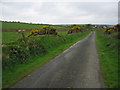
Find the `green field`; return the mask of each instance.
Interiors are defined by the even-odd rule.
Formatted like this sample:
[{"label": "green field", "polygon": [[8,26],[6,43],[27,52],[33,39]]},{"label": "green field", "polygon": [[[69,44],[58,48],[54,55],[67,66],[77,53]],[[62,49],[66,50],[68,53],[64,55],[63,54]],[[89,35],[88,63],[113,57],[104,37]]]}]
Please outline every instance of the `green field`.
[{"label": "green field", "polygon": [[[29,23],[15,22],[2,22],[2,28],[3,30],[7,30],[8,28],[8,30],[17,29],[39,29],[43,27],[43,26],[47,26],[50,24],[35,24]],[[51,26],[52,26],[58,29],[64,29],[66,27],[62,26],[56,25],[49,25]]]},{"label": "green field", "polygon": [[[1,37],[2,41],[1,43],[4,44],[11,43],[17,41],[17,40],[22,38],[22,35],[20,33],[14,32],[1,32],[2,34],[2,39]],[[59,33],[57,34],[63,36],[67,34],[67,32],[65,31],[56,31]],[[26,36],[31,32],[25,32],[25,36]],[[45,35],[40,35],[43,36]]]},{"label": "green field", "polygon": [[[109,35],[107,35],[102,32],[97,31],[96,34],[96,39],[98,51],[100,62],[100,68],[104,78],[104,82],[106,83],[109,88],[118,88],[119,84],[118,86],[118,42],[120,43],[120,40],[115,38],[109,37]],[[113,35],[115,34],[114,32]]]},{"label": "green field", "polygon": [[[21,36],[23,35],[16,33],[18,32],[2,32],[2,44],[5,44],[14,42],[23,37]],[[31,32],[25,32],[25,35],[29,34]]]}]

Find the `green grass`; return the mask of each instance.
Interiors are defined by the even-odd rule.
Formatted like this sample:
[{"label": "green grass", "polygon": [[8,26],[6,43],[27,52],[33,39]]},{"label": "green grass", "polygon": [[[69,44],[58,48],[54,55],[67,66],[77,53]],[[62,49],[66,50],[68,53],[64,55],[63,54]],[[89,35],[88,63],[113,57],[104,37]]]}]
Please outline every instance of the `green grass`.
[{"label": "green grass", "polygon": [[[0,42],[0,43],[5,44],[14,42],[23,37],[22,36],[22,35],[17,33],[17,32],[0,32],[0,36],[1,34],[2,33],[2,38],[0,38],[1,39],[3,39],[1,41],[3,42]],[[68,33],[65,31],[57,31],[59,35],[64,36]],[[26,37],[30,32],[25,32]],[[39,36],[43,36],[45,35],[41,35]]]},{"label": "green grass", "polygon": [[0,44],[2,44],[2,32],[0,32]]},{"label": "green grass", "polygon": [[[43,24],[35,24],[31,23],[17,22],[12,22],[0,21],[0,29],[2,29],[4,31],[15,31],[19,29],[26,29],[27,31],[33,29],[39,29],[43,27],[44,26],[48,26],[49,25],[58,29],[58,30],[62,30],[63,29],[64,30],[69,30],[67,29],[66,28],[66,26],[61,25],[57,25]],[[85,25],[81,24],[82,25],[79,24],[77,25],[84,29],[88,29],[89,28],[90,29],[88,24],[83,24]],[[69,25],[68,27],[67,25],[68,28],[72,26],[73,25]],[[2,24],[1,25],[1,23],[2,23]]]},{"label": "green grass", "polygon": [[66,32],[58,32],[60,33],[62,37],[57,38],[53,36],[45,36],[47,37],[43,36],[44,37],[39,36],[35,37],[31,37],[30,39],[37,40],[37,39],[41,41],[39,42],[47,49],[47,53],[41,54],[37,56],[34,57],[33,55],[27,63],[19,64],[13,66],[11,65],[10,69],[5,69],[3,72],[3,88],[9,87],[14,84],[19,80],[30,73],[37,68],[41,66],[46,63],[57,55],[59,54],[72,45],[79,40],[82,39],[89,34],[89,32],[79,33],[77,34],[67,35]]},{"label": "green grass", "polygon": [[103,75],[104,79],[104,81],[109,88],[117,88],[118,86],[118,42],[120,42],[120,40],[113,38],[111,38],[107,35],[106,35],[102,32],[97,31],[96,34],[96,40],[98,51],[100,61],[100,65],[101,71]]},{"label": "green grass", "polygon": [[64,36],[68,33],[65,31],[57,31],[58,35],[63,36]]},{"label": "green grass", "polygon": [[[2,22],[2,27],[3,31],[5,29],[11,30],[9,29],[39,29],[43,27],[43,26],[47,26],[50,24],[35,24],[29,23],[15,22]],[[56,28],[61,29],[66,28],[58,25],[50,25],[51,26],[55,27]]]},{"label": "green grass", "polygon": [[[2,32],[2,44],[5,44],[14,42],[21,38],[22,38],[22,36],[19,32],[19,34],[16,32]],[[25,35],[29,34],[31,32],[25,32]]]},{"label": "green grass", "polygon": [[[17,33],[17,32],[0,32],[1,33],[2,33],[2,34],[2,38],[0,38],[1,39],[3,40],[0,40],[1,42],[0,43],[5,44],[14,42],[23,37],[22,36],[22,35]],[[61,33],[61,31],[57,31],[59,35],[63,36],[66,35],[67,32],[66,31],[62,31]],[[30,32],[25,32],[26,37]],[[45,35],[40,35],[43,36]],[[0,35],[1,35],[1,34],[0,34]]]}]

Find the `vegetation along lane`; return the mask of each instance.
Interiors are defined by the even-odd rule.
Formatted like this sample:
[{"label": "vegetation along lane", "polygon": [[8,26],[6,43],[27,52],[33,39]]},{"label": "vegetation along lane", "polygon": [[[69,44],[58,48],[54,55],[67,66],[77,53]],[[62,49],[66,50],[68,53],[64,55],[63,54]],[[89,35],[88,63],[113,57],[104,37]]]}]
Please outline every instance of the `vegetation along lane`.
[{"label": "vegetation along lane", "polygon": [[95,32],[92,32],[85,38],[79,41],[72,46],[61,54],[53,59],[49,62],[36,70],[30,74],[26,77],[21,80],[12,87],[13,88],[102,88],[106,87],[103,81],[102,77],[100,73],[99,66],[98,56],[96,48],[95,39]]}]

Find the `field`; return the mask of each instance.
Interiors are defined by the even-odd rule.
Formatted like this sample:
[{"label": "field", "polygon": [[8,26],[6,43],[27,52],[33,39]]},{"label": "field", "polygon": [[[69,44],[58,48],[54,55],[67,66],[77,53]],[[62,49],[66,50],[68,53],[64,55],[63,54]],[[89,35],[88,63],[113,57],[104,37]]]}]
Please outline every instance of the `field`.
[{"label": "field", "polygon": [[[21,29],[25,29],[26,30],[25,35],[28,35],[32,29],[39,29],[43,27],[44,26],[48,26],[48,24],[35,24],[29,23],[28,25],[28,23],[14,22],[2,22],[2,28],[0,25],[0,29],[1,27],[3,32],[1,32],[0,33],[2,33],[2,41],[1,39],[2,43],[1,41],[0,43],[4,44],[13,42],[23,37],[22,36],[22,35],[17,33],[18,30]],[[59,30],[60,31],[64,30],[63,31],[69,30],[65,28],[67,27],[63,26],[55,25],[49,25],[56,28],[59,34]],[[60,33],[62,33],[61,31]]]},{"label": "field", "polygon": [[[28,23],[14,22],[2,22],[2,30],[5,31],[16,31],[18,29],[25,29],[29,30],[34,29],[39,29],[43,27],[44,26],[50,26],[48,25],[50,24],[36,24]],[[62,26],[54,25],[50,25],[51,26],[52,26],[58,29],[63,29],[66,27]]]},{"label": "field", "polygon": [[[17,40],[22,38],[22,35],[16,32],[2,32],[2,42],[0,43],[4,44],[11,43],[17,41]],[[67,32],[65,31],[57,31],[59,35],[63,36],[66,35]],[[31,32],[25,32],[25,36],[26,36]],[[40,36],[45,36],[43,35],[42,35]]]},{"label": "field", "polygon": [[[2,32],[2,44],[5,44],[14,42],[23,37],[21,36],[23,35],[16,33],[18,32]],[[25,36],[26,35],[30,32],[25,32]]]}]

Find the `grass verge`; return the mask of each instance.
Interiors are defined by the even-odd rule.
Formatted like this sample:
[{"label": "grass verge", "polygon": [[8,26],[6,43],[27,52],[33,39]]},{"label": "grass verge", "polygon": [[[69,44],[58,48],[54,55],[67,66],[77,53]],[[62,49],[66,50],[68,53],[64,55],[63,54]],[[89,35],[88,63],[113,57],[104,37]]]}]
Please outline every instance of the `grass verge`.
[{"label": "grass verge", "polygon": [[[31,58],[32,60],[29,61],[29,62],[22,64],[17,65],[13,67],[11,67],[11,70],[4,70],[2,76],[3,74],[3,88],[7,88],[11,86],[24,77],[30,73],[34,70],[46,63],[53,58],[62,52],[66,49],[70,47],[72,45],[79,40],[83,39],[85,37],[89,34],[89,32],[85,32],[83,33],[75,34],[66,36],[66,38],[64,38],[65,36],[64,37],[60,39],[60,38],[57,39],[53,37],[51,37],[51,39],[47,37],[43,38],[43,40],[42,44],[46,46],[44,47],[47,47],[47,50],[48,52],[42,55],[41,55]],[[65,43],[62,42],[65,41]],[[45,43],[48,42],[50,43]]]},{"label": "grass verge", "polygon": [[96,34],[96,40],[98,51],[100,62],[100,67],[104,80],[104,81],[109,88],[118,88],[119,84],[118,86],[118,42],[120,42],[120,40],[113,38],[111,38],[107,35],[106,35],[102,32],[97,31]]}]

